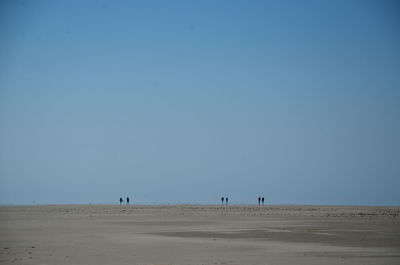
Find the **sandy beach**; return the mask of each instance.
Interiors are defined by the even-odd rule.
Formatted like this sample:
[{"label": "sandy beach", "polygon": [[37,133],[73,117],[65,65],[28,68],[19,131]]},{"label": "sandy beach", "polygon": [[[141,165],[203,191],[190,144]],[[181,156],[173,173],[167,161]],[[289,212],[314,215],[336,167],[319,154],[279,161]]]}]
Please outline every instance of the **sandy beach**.
[{"label": "sandy beach", "polygon": [[172,206],[102,205],[54,205],[50,206],[0,206],[0,264],[400,264],[400,207],[355,207],[333,206],[232,206],[176,205]]}]

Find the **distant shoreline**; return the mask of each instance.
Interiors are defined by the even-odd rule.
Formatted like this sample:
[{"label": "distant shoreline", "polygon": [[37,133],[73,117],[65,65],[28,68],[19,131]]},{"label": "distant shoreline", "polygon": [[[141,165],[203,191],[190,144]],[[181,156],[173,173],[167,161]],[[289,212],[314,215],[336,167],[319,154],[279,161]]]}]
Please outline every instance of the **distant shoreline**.
[{"label": "distant shoreline", "polygon": [[193,203],[171,204],[166,203],[162,204],[150,204],[132,203],[128,205],[124,204],[120,205],[119,203],[70,203],[72,204],[64,203],[57,203],[53,204],[0,204],[0,207],[22,207],[61,206],[116,206],[120,207],[125,206],[155,207],[175,207],[179,206],[196,207],[196,206],[201,207],[256,207],[265,208],[282,207],[286,208],[287,207],[322,207],[343,208],[347,207],[352,208],[358,207],[367,208],[378,208],[382,207],[395,208],[400,208],[400,205],[357,205],[325,204],[267,204],[263,205],[253,204],[230,204],[226,205],[218,204],[205,204]]}]

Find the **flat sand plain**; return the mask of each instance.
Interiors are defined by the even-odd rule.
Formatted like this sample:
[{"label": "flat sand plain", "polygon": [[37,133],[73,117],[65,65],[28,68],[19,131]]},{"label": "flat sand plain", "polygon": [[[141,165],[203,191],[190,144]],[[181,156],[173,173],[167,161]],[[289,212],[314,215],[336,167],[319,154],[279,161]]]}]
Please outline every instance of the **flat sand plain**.
[{"label": "flat sand plain", "polygon": [[0,264],[258,264],[400,264],[400,207],[353,207],[331,206],[210,206],[199,205],[145,206],[132,205],[128,206],[112,205],[54,205],[52,206],[8,206],[0,207]]}]

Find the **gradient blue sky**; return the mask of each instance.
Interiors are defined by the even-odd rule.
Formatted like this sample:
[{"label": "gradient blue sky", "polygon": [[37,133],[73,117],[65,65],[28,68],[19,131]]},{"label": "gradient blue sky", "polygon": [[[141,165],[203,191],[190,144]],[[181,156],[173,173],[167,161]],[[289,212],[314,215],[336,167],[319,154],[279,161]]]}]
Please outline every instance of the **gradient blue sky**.
[{"label": "gradient blue sky", "polygon": [[291,204],[337,204],[400,205],[400,5],[394,1],[0,1],[0,204],[95,203],[115,203],[120,196],[129,196],[139,203],[219,203],[220,196],[228,196],[231,203],[255,203],[258,196],[265,196],[268,203]]}]

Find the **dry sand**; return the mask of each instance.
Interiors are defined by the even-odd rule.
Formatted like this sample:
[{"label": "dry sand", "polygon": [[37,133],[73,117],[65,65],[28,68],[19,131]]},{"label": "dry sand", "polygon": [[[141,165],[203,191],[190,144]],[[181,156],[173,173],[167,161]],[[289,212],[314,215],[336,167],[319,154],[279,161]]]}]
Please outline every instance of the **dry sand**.
[{"label": "dry sand", "polygon": [[159,206],[79,205],[58,205],[54,206],[36,206],[0,207],[0,264],[258,264],[400,264],[400,207],[280,206],[213,206],[193,205]]}]

